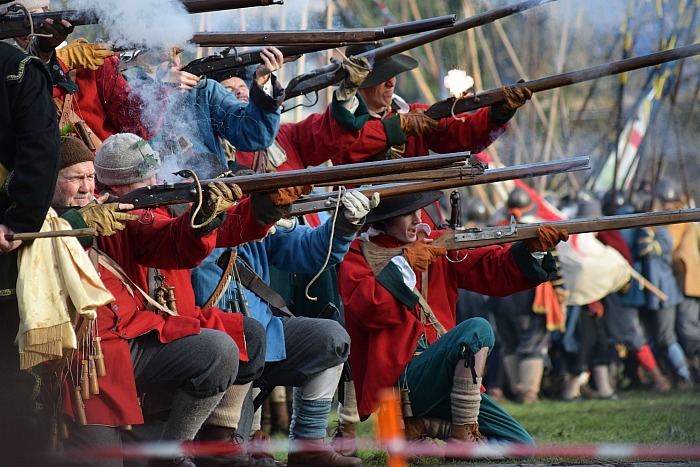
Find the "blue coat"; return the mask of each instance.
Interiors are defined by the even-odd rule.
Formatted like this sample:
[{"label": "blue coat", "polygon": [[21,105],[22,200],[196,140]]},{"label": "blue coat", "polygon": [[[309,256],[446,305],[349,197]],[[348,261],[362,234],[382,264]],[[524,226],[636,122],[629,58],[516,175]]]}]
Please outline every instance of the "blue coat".
[{"label": "blue coat", "polygon": [[[270,265],[284,272],[312,274],[317,273],[322,267],[328,254],[333,219],[329,218],[325,223],[315,229],[301,224],[289,229],[277,227],[276,233],[270,234],[261,241],[238,246],[238,256],[249,265],[269,286],[270,280]],[[284,335],[281,320],[273,315],[268,305],[247,289],[244,288],[251,316],[261,322],[266,329],[267,340],[266,361],[278,361],[286,358]],[[227,248],[217,248],[201,265],[192,270],[192,280],[195,292],[197,306],[205,303],[213,293],[222,275],[223,271],[216,261]],[[331,268],[338,264],[348,251],[355,235],[340,232],[337,226],[333,238],[333,245],[326,269]],[[228,298],[225,294],[216,306],[225,310],[230,310]],[[338,222],[345,222],[339,218]]]},{"label": "blue coat", "polygon": [[175,92],[171,93],[165,111],[163,124],[154,137],[155,147],[160,151],[177,153],[177,151],[167,150],[166,146],[172,144],[181,135],[186,136],[192,144],[194,153],[210,152],[218,155],[226,162],[219,138],[224,138],[237,148],[246,151],[256,151],[269,147],[276,137],[280,122],[280,102],[283,98],[283,92],[273,76],[275,95],[269,96],[255,83],[251,89],[250,103],[238,101],[234,95],[215,80],[206,80],[205,84],[183,93]]},{"label": "blue coat", "polygon": [[653,235],[643,229],[627,229],[620,232],[630,248],[634,261],[634,268],[648,280],[668,296],[668,301],[662,302],[654,295],[645,290],[641,290],[637,281],[633,279],[629,292],[621,296],[623,305],[633,307],[643,307],[654,310],[677,305],[683,301],[683,295],[673,273],[672,264],[673,239],[668,229],[663,226],[657,226]]}]

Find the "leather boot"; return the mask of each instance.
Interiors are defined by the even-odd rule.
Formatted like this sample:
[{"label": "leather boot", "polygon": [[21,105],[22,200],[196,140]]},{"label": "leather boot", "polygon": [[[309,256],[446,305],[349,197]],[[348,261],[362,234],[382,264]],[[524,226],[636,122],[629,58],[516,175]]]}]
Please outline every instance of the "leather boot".
[{"label": "leather boot", "polygon": [[608,365],[597,365],[592,368],[592,373],[595,381],[597,396],[602,399],[607,399],[616,398],[615,392],[610,382],[609,371]]},{"label": "leather boot", "polygon": [[269,396],[263,402],[260,408],[261,414],[260,426],[261,430],[267,433],[272,433],[272,419],[271,404]]},{"label": "leather boot", "polygon": [[244,441],[241,435],[237,434],[235,429],[211,425],[203,425],[196,440],[201,444],[202,449],[212,449],[221,453],[220,455],[204,454],[195,458],[195,464],[199,467],[222,467],[226,466],[245,467],[270,467],[276,465],[273,459],[262,459],[256,460],[245,452],[244,445]]},{"label": "leather boot", "polygon": [[315,439],[311,440],[305,439],[295,439],[294,443],[298,444],[298,448],[290,451],[288,458],[287,467],[329,467],[358,466],[362,466],[362,460],[358,458],[342,456],[337,453],[322,439]]},{"label": "leather boot", "polygon": [[480,433],[478,423],[471,423],[464,425],[457,425],[453,424],[451,425],[450,440],[453,440],[470,443],[484,444],[486,441],[486,437]]},{"label": "leather boot", "polygon": [[566,373],[564,377],[564,389],[562,393],[562,399],[565,401],[575,401],[581,399],[581,386],[587,383],[587,372],[582,373],[577,375],[573,375]]},{"label": "leather boot", "polygon": [[503,356],[503,364],[509,389],[513,397],[518,398],[522,390],[520,370],[519,368],[520,364],[520,357],[516,354]]},{"label": "leather boot", "polygon": [[422,417],[404,417],[404,427],[405,437],[407,441],[421,440],[427,437],[427,433],[424,421]]},{"label": "leather boot", "polygon": [[475,422],[463,425],[452,424],[450,428],[450,436],[445,447],[445,460],[451,460],[462,459],[470,457],[474,454],[473,449],[486,445],[486,438],[480,433],[478,423]]},{"label": "leather boot", "polygon": [[672,388],[671,382],[664,376],[657,364],[652,370],[647,370],[647,373],[652,382],[652,391],[660,393],[665,393],[669,392]]},{"label": "leather boot", "polygon": [[336,452],[344,456],[355,456],[357,451],[356,440],[356,433],[357,423],[341,423],[339,422],[331,441],[330,444]]},{"label": "leather boot", "polygon": [[270,409],[271,417],[272,433],[281,433],[285,435],[289,435],[289,429],[290,421],[287,406],[287,402],[285,401],[278,402],[270,401]]},{"label": "leather boot", "polygon": [[525,404],[535,403],[539,401],[539,395],[544,368],[544,361],[540,358],[529,358],[523,359],[519,362],[519,372],[521,384],[521,392],[518,397],[518,402]]}]

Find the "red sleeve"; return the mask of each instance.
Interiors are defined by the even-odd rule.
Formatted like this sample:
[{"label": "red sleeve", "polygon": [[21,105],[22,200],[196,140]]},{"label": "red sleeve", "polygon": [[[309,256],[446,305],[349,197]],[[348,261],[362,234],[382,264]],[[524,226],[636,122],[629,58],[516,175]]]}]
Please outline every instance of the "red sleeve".
[{"label": "red sleeve", "polygon": [[138,95],[132,91],[131,87],[119,70],[119,60],[115,57],[105,58],[105,63],[95,71],[98,97],[105,109],[106,116],[115,132],[128,132],[133,133],[147,140],[154,135],[148,132],[145,126],[141,121],[141,114],[142,102]]},{"label": "red sleeve", "polygon": [[144,266],[162,269],[190,269],[197,266],[210,254],[214,247],[216,239],[216,235],[201,236],[201,231],[190,228],[190,214],[189,209],[183,214],[176,218],[172,218],[166,208],[157,208],[152,210],[135,211],[142,216],[138,221],[131,221],[127,223],[130,245],[135,261]]},{"label": "red sleeve", "polygon": [[[437,130],[423,138],[409,138],[408,145],[415,144],[417,149],[424,148],[437,153],[448,153],[466,151],[474,153],[481,152],[494,142],[507,128],[507,124],[498,125],[489,118],[489,108],[483,108],[471,114],[462,114],[458,116],[463,122],[452,117],[441,119]],[[419,104],[412,104],[411,109],[418,107],[428,109],[429,105]],[[414,153],[413,155],[428,154],[427,150],[421,153]]]},{"label": "red sleeve", "polygon": [[216,247],[233,247],[248,242],[264,238],[272,224],[268,225],[260,225],[255,218],[251,205],[250,198],[245,198],[227,210],[225,220],[223,224],[212,236],[216,237]]},{"label": "red sleeve", "polygon": [[463,258],[466,252],[466,259],[460,262],[449,263],[454,270],[450,276],[456,278],[458,287],[484,295],[493,296],[504,296],[532,288],[538,285],[527,278],[517,264],[509,246],[499,246],[495,245],[450,253],[450,258],[457,261]]},{"label": "red sleeve", "polygon": [[[459,118],[465,118],[464,123],[452,117],[441,119],[437,131],[425,137],[408,137],[404,156],[408,157],[428,155],[430,151],[438,153],[447,153],[467,151],[474,153],[481,152],[500,136],[506,129],[508,125],[497,125],[489,117],[489,108],[484,108],[472,114],[460,114]],[[356,142],[345,152],[334,151],[332,161],[337,165],[362,162],[388,148],[389,142],[384,126],[380,119],[370,119],[360,131]],[[410,104],[410,109],[421,108],[426,109],[430,106],[423,104]]]},{"label": "red sleeve", "polygon": [[355,143],[360,135],[360,130],[349,129],[340,124],[331,114],[330,104],[323,113],[316,113],[297,123],[290,125],[289,131],[285,128],[280,130],[280,136],[288,141],[279,140],[282,147],[286,149],[290,144],[294,149],[298,153],[304,167],[319,165],[331,159],[332,154],[345,152]]}]

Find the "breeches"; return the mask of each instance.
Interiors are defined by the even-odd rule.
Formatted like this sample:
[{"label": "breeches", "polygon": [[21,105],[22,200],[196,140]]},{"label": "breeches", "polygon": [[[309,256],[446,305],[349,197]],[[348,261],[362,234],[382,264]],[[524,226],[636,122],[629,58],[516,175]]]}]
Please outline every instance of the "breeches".
[{"label": "breeches", "polygon": [[[401,388],[408,387],[411,406],[414,416],[440,418],[448,421],[452,419],[450,396],[455,368],[457,364],[462,364],[468,348],[473,354],[487,346],[490,352],[495,343],[494,333],[488,321],[482,318],[471,318],[461,323],[444,335],[408,364],[398,383]],[[478,421],[481,432],[491,439],[515,442],[533,443],[532,438],[517,422],[485,394],[481,394],[481,403]]]},{"label": "breeches", "polygon": [[257,385],[269,387],[276,386],[301,386],[313,376],[323,371],[336,366],[346,361],[350,351],[350,337],[342,326],[334,320],[300,317],[283,318],[283,324],[287,359],[276,362],[267,362],[263,374],[259,379]]}]

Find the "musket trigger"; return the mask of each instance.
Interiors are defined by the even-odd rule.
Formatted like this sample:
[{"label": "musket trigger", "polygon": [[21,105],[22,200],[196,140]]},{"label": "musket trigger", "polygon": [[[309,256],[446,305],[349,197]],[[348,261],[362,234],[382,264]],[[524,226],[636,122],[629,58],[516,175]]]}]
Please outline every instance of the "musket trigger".
[{"label": "musket trigger", "polygon": [[456,243],[473,241],[487,239],[496,239],[515,236],[517,232],[516,223],[514,217],[511,217],[511,223],[507,226],[500,226],[488,228],[469,228],[454,234],[454,240]]}]

